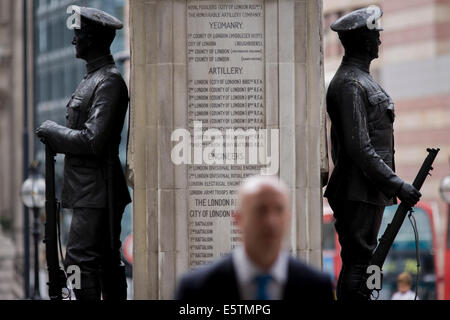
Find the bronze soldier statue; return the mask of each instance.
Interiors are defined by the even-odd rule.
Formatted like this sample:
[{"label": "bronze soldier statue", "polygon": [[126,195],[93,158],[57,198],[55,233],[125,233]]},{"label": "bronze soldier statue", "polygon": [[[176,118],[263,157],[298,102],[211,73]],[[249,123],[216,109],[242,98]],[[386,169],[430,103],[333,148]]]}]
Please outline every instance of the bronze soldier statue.
[{"label": "bronze soldier statue", "polygon": [[66,127],[47,120],[35,133],[56,153],[65,154],[64,179],[62,194],[62,207],[72,209],[73,213],[64,264],[66,268],[72,265],[81,268],[81,288],[74,290],[77,300],[98,300],[102,297],[106,300],[125,300],[127,292],[125,273],[120,251],[121,245],[120,239],[121,221],[124,209],[131,201],[125,178],[119,158],[119,145],[129,102],[127,86],[116,66],[109,50],[118,29],[124,26],[119,20],[102,11],[91,8],[78,7],[81,23],[74,31],[74,38],[72,43],[76,49],[76,57],[86,61],[87,73],[67,105]]},{"label": "bronze soldier statue", "polygon": [[416,204],[421,196],[420,192],[397,176],[395,172],[393,123],[395,115],[393,101],[389,96],[370,74],[369,68],[372,60],[378,58],[378,51],[381,44],[379,20],[383,14],[380,8],[373,6],[354,11],[338,19],[330,28],[337,33],[345,50],[345,54],[341,64],[329,87],[327,94],[327,110],[332,123],[331,136],[332,159],[335,166],[329,181],[325,194],[333,211],[336,221],[335,225],[341,247],[342,266],[337,287],[337,295],[339,300],[357,300],[370,298],[358,295],[358,289],[363,283],[373,252],[377,245],[377,238],[385,206],[396,203],[396,197],[412,206]]}]

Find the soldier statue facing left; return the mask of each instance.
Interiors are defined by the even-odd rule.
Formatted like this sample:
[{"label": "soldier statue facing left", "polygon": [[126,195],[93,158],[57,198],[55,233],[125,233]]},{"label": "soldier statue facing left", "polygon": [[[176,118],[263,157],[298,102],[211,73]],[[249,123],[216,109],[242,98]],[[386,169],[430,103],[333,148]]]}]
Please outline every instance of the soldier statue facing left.
[{"label": "soldier statue facing left", "polygon": [[66,125],[62,126],[50,121],[44,122],[36,131],[37,136],[47,144],[54,152],[65,155],[63,188],[61,197],[62,207],[72,209],[73,213],[64,264],[66,269],[70,266],[78,266],[81,271],[81,288],[74,290],[77,300],[120,300],[126,300],[127,290],[124,266],[120,254],[121,243],[120,239],[121,221],[124,209],[131,201],[123,170],[119,158],[119,145],[129,102],[127,86],[116,66],[110,51],[110,47],[116,35],[116,31],[124,26],[118,19],[102,11],[93,8],[77,7],[80,20],[79,26],[74,28],[73,44],[76,49],[76,57],[85,60],[87,73],[67,104]]}]

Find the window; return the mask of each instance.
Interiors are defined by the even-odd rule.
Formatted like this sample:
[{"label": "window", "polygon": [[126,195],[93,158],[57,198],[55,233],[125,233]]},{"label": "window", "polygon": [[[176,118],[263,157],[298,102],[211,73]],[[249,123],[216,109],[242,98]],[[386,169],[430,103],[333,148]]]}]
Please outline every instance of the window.
[{"label": "window", "polygon": [[39,22],[38,42],[39,50],[40,53],[44,53],[47,51],[48,45],[47,38],[48,40],[47,21],[44,20]]}]

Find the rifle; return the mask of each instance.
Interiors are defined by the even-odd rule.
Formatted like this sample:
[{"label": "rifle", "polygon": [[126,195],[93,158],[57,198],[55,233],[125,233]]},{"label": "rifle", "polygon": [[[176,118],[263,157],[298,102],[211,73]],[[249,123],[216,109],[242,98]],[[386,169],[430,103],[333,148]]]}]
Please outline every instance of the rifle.
[{"label": "rifle", "polygon": [[45,175],[46,187],[46,202],[45,206],[46,210],[45,237],[46,257],[49,281],[47,284],[49,288],[49,296],[51,300],[63,300],[62,293],[63,288],[66,288],[66,277],[64,272],[61,268],[59,263],[58,250],[59,203],[56,199],[55,192],[55,154],[47,144],[46,147]]},{"label": "rifle", "polygon": [[[397,209],[392,222],[387,227],[384,233],[379,240],[379,244],[373,254],[370,265],[377,265],[381,270],[391,247],[408,213],[412,208],[405,203],[403,201]],[[418,190],[420,190],[427,177],[433,169],[432,165],[440,149],[432,149],[428,148],[427,150],[428,154],[421,167],[412,185]],[[362,291],[367,294],[368,289],[365,281],[364,280]]]},{"label": "rifle", "polygon": [[[408,213],[412,208],[403,202],[399,206],[391,223],[387,226],[386,230],[380,239],[379,244],[372,257],[371,265],[378,265],[381,269],[392,245]],[[427,149],[428,155],[422,165],[412,185],[418,190],[420,190],[425,180],[433,169],[432,165],[440,149]]]}]

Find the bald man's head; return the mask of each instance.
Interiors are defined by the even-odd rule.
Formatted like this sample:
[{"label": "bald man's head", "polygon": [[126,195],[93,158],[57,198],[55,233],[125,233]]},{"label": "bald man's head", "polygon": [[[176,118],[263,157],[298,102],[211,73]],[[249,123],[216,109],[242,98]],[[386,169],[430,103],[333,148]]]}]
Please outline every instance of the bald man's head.
[{"label": "bald man's head", "polygon": [[282,247],[284,237],[288,229],[291,215],[289,203],[289,195],[287,186],[278,177],[268,176],[257,176],[246,179],[239,190],[238,209],[235,215],[236,222],[241,230],[243,243],[247,252],[257,264],[259,260],[262,267],[275,261]]},{"label": "bald man's head", "polygon": [[282,180],[275,176],[253,176],[243,181],[239,190],[239,195],[238,204],[240,207],[243,198],[248,195],[257,194],[255,193],[261,192],[261,188],[265,188],[284,195],[288,198],[289,196],[289,191],[286,185]]}]

